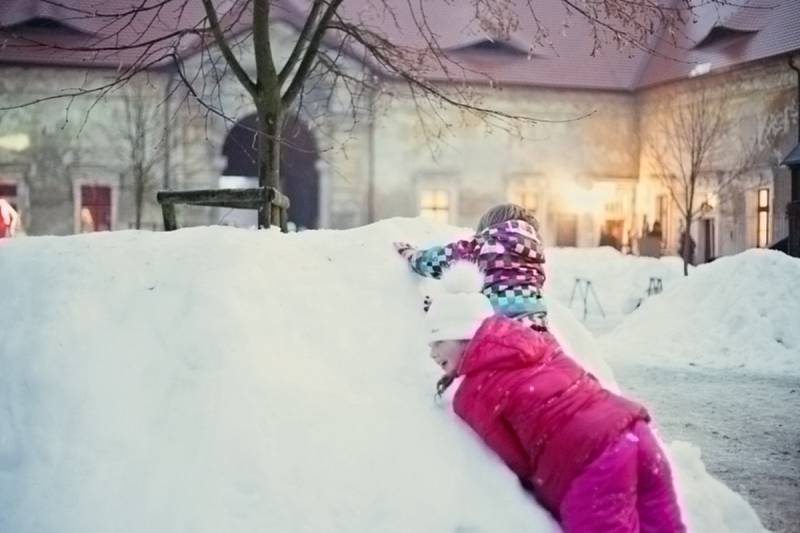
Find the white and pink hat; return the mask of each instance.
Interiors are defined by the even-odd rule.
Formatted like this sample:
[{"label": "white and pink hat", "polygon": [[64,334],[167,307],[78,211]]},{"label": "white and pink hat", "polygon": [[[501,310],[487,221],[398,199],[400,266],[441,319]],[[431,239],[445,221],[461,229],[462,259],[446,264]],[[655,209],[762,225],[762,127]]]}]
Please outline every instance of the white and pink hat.
[{"label": "white and pink hat", "polygon": [[456,263],[442,274],[441,278],[445,291],[441,294],[436,295],[427,313],[428,343],[432,344],[439,341],[452,340],[470,340],[480,327],[484,320],[494,315],[494,310],[489,300],[482,292],[485,277],[476,264],[465,261]]}]

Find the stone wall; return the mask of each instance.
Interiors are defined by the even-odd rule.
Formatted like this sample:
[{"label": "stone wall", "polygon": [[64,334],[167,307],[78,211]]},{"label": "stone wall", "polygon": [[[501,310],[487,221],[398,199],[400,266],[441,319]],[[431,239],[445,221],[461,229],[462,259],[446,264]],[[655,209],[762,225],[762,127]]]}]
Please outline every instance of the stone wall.
[{"label": "stone wall", "polygon": [[[3,66],[0,78],[0,107],[8,107],[41,99],[36,105],[0,112],[0,138],[26,138],[26,145],[0,147],[0,182],[17,184],[18,200],[25,231],[30,234],[69,234],[80,230],[80,186],[85,185],[103,185],[112,188],[112,229],[129,229],[135,222],[135,211],[132,145],[128,135],[134,131],[144,136],[143,155],[139,159],[147,168],[142,223],[143,229],[161,228],[161,214],[155,199],[156,190],[168,185],[208,184],[208,160],[190,160],[186,146],[196,145],[200,139],[189,136],[186,126],[186,110],[177,110],[164,105],[169,74],[154,72],[131,81],[125,87],[105,93],[92,93],[73,98],[51,98],[68,88],[100,86],[113,80],[114,72],[73,68],[13,67]],[[139,128],[133,129],[130,115],[139,110],[144,118]],[[190,223],[207,222],[207,217],[190,216]]]}]

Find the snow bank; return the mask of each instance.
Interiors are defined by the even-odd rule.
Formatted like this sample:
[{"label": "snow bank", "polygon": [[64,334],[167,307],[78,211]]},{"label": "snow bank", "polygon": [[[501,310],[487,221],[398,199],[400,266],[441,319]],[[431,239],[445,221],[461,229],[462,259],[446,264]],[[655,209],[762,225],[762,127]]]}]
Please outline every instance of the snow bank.
[{"label": "snow bank", "polygon": [[649,299],[618,328],[601,339],[606,352],[611,356],[633,361],[645,361],[649,364],[693,364],[717,368],[743,367],[758,371],[798,374],[800,367],[800,331],[797,320],[800,315],[800,296],[792,289],[800,279],[800,261],[774,251],[752,250],[735,256],[723,258],[698,268],[685,280],[670,287],[659,297]]},{"label": "snow bank", "polygon": [[700,448],[682,441],[673,441],[666,449],[673,471],[675,483],[678,488],[680,505],[687,519],[687,526],[690,532],[754,532],[765,531],[756,513],[743,497],[734,492],[721,482],[710,476],[701,460]]},{"label": "snow bank", "polygon": [[[58,238],[27,238],[0,245],[0,267],[5,279],[0,325],[0,531],[49,533],[274,531],[289,532],[552,532],[558,526],[519,489],[516,480],[432,395],[438,370],[428,361],[417,282],[390,247],[391,241],[429,242],[455,235],[452,229],[430,227],[418,221],[391,221],[358,230],[287,235],[222,228],[187,229],[168,234],[125,232]],[[750,533],[761,528],[752,512],[732,493],[705,473],[699,459],[692,465],[679,464],[693,524],[707,524],[717,516],[732,517],[728,529],[696,529]],[[581,325],[556,305],[552,313],[562,340],[582,353],[583,362],[610,383],[613,378]]]},{"label": "snow bank", "polygon": [[[591,280],[597,299],[589,298],[585,324],[595,331],[605,331],[613,328],[626,317],[646,295],[651,278],[660,278],[665,288],[684,277],[682,260],[677,257],[654,258],[625,255],[610,247],[597,248],[551,248],[546,251],[547,293],[549,302],[555,300],[568,306],[577,278]],[[583,320],[584,311],[582,298],[576,296],[570,310]],[[605,314],[603,319],[597,302]]]}]

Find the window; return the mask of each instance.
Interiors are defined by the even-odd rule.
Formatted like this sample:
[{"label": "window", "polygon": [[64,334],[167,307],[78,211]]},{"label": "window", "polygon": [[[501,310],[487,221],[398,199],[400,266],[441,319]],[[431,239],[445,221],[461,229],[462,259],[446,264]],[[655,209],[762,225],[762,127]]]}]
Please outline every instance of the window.
[{"label": "window", "polygon": [[770,190],[767,188],[758,189],[757,204],[757,247],[761,248],[765,248],[769,246],[770,239],[769,224],[770,202]]},{"label": "window", "polygon": [[80,188],[80,210],[79,214],[80,230],[81,233],[97,231],[107,231],[111,230],[112,211],[111,196],[111,187],[103,185],[82,185]]},{"label": "window", "polygon": [[535,214],[538,208],[538,196],[534,191],[518,188],[512,190],[509,195],[509,201],[514,204],[518,205]]},{"label": "window", "polygon": [[420,200],[420,214],[423,218],[434,221],[445,223],[449,222],[451,206],[450,197],[450,192],[445,189],[427,189],[421,191]]},{"label": "window", "polygon": [[605,213],[610,216],[616,215],[620,215],[624,213],[624,209],[623,202],[621,198],[614,198],[609,201],[605,203]]},{"label": "window", "polygon": [[507,197],[509,202],[520,206],[530,211],[538,216],[542,215],[541,210],[543,206],[540,203],[542,196],[543,188],[542,177],[536,174],[533,174],[520,172],[512,174],[508,177],[507,186]]}]

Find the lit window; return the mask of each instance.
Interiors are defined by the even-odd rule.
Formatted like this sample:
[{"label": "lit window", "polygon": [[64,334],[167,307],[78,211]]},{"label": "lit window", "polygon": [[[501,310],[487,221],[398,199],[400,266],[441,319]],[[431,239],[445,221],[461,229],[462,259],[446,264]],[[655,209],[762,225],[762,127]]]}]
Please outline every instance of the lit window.
[{"label": "lit window", "polygon": [[422,190],[420,198],[420,214],[423,218],[434,221],[446,223],[449,222],[450,208],[450,195],[449,191],[442,189],[434,189],[430,190]]},{"label": "lit window", "polygon": [[611,215],[615,215],[622,214],[624,210],[622,200],[619,198],[615,198],[605,203],[605,210],[606,214]]},{"label": "lit window", "polygon": [[509,197],[511,203],[518,205],[533,213],[536,213],[538,206],[538,196],[534,191],[522,189],[515,189],[510,192]]},{"label": "lit window", "polygon": [[769,241],[770,237],[769,232],[770,193],[771,192],[767,188],[758,189],[757,222],[757,246],[760,248],[765,248],[769,246]]},{"label": "lit window", "polygon": [[111,187],[99,185],[84,185],[80,187],[80,199],[81,203],[80,214],[80,232],[106,231],[111,230]]}]

